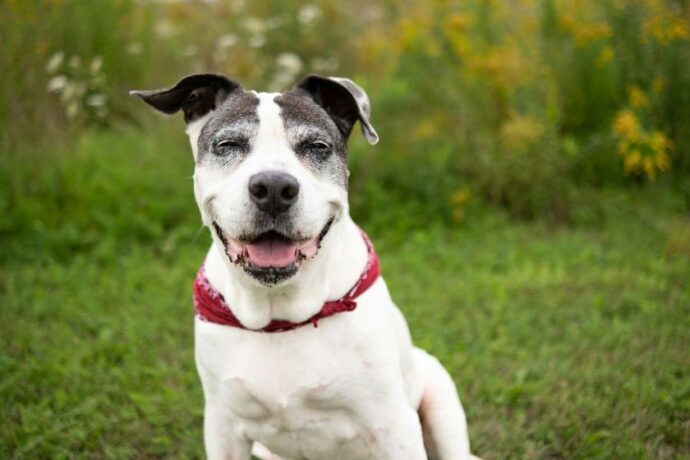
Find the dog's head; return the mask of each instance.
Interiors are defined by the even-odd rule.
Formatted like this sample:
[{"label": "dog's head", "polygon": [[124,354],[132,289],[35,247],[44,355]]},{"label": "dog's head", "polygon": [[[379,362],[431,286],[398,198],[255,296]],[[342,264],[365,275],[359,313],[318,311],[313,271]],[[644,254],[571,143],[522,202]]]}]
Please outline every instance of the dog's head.
[{"label": "dog's head", "polygon": [[229,264],[241,267],[246,274],[263,285],[275,285],[295,276],[301,265],[316,257],[322,241],[333,224],[348,211],[347,194],[347,141],[354,124],[359,120],[365,139],[374,145],[379,139],[370,122],[370,103],[365,91],[349,79],[331,77],[309,76],[286,93],[259,93],[242,89],[238,84],[221,75],[201,74],[186,77],[170,88],[150,91],[134,91],[130,92],[164,113],[172,114],[182,110],[195,159],[194,191],[204,224],[211,229],[214,241],[227,255]]}]

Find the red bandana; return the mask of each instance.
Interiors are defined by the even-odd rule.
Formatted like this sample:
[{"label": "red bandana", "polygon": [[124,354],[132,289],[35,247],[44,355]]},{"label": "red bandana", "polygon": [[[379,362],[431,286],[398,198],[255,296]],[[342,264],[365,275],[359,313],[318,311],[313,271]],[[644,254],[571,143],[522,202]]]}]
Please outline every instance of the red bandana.
[{"label": "red bandana", "polygon": [[[380,267],[378,258],[371,243],[366,234],[362,231],[362,235],[368,250],[368,261],[362,274],[351,290],[338,300],[325,302],[320,311],[305,321],[297,323],[281,320],[273,320],[265,327],[255,331],[260,332],[282,332],[292,330],[310,323],[317,327],[320,319],[342,312],[354,310],[357,306],[355,299],[363,293],[376,281],[380,274]],[[203,264],[196,277],[193,287],[194,306],[197,314],[202,320],[222,325],[235,327],[247,330],[252,330],[241,324],[225,301],[222,294],[212,287],[205,275],[205,269]]]}]

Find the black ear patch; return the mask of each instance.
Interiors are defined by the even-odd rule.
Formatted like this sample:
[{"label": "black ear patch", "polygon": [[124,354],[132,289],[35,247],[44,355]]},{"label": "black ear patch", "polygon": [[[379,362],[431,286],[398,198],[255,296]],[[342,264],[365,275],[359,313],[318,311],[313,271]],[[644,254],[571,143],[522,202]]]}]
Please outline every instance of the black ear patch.
[{"label": "black ear patch", "polygon": [[378,135],[369,120],[370,116],[370,104],[369,99],[364,90],[349,79],[333,77],[324,77],[313,75],[307,77],[294,87],[306,91],[316,103],[325,109],[334,121],[345,138],[349,137],[355,122],[359,120],[364,137],[371,144],[376,144],[379,139]]},{"label": "black ear patch", "polygon": [[216,108],[231,92],[241,89],[240,85],[221,75],[213,74],[197,74],[185,77],[169,88],[156,90],[130,91],[130,95],[137,97],[163,113],[172,114],[182,110],[184,114],[185,123],[189,123],[205,115]]}]

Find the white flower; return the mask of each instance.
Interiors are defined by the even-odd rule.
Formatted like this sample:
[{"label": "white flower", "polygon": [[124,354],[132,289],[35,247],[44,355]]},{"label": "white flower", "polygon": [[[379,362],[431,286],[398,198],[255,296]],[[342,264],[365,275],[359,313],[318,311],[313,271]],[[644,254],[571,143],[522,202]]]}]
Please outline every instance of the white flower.
[{"label": "white flower", "polygon": [[275,92],[285,91],[293,81],[291,77],[286,74],[277,74],[271,81],[269,85],[269,90]]},{"label": "white flower", "polygon": [[102,107],[106,105],[108,99],[107,95],[103,94],[93,94],[89,96],[88,96],[86,100],[87,105],[91,106],[92,107]]},{"label": "white flower", "polygon": [[103,59],[101,56],[97,56],[91,60],[90,69],[91,74],[95,74],[99,73],[102,67],[103,63]]},{"label": "white flower", "polygon": [[60,92],[64,90],[68,83],[68,78],[62,75],[54,77],[50,79],[47,85],[47,90],[50,92]]},{"label": "white flower", "polygon": [[223,50],[219,50],[217,49],[213,51],[212,56],[213,61],[217,64],[223,64],[227,57],[227,53]]},{"label": "white flower", "polygon": [[85,84],[81,82],[68,81],[61,94],[63,102],[66,103],[80,99],[83,96],[87,89]]},{"label": "white flower", "polygon": [[99,73],[91,76],[88,83],[90,87],[96,87],[101,86],[105,84],[105,77],[103,73]]},{"label": "white flower", "polygon": [[171,37],[176,34],[176,30],[174,25],[169,21],[163,20],[156,23],[154,28],[156,35],[162,38],[167,38]]},{"label": "white flower", "polygon": [[78,82],[73,85],[74,87],[75,95],[80,98],[84,96],[87,90],[87,84],[84,82]]},{"label": "white flower", "polygon": [[235,13],[239,13],[246,5],[246,0],[235,0],[230,2],[230,6],[233,12]]},{"label": "white flower", "polygon": [[312,69],[316,72],[321,73],[331,73],[337,70],[338,66],[338,62],[335,57],[323,58],[317,57],[312,60],[311,65]]},{"label": "white flower", "polygon": [[321,17],[322,12],[320,6],[313,4],[307,4],[300,8],[297,14],[297,18],[300,23],[304,25],[308,25],[312,23],[316,20]]},{"label": "white flower", "polygon": [[136,42],[133,42],[129,43],[126,49],[127,54],[134,56],[137,55],[141,54],[143,51],[143,45],[139,42],[134,41]]},{"label": "white flower", "polygon": [[75,86],[73,82],[68,80],[63,89],[62,87],[61,94],[61,98],[62,102],[66,104],[67,103],[72,100],[75,99]]},{"label": "white flower", "polygon": [[70,69],[74,70],[78,70],[81,66],[81,60],[80,56],[71,56],[68,62]]},{"label": "white flower", "polygon": [[279,17],[271,17],[273,18],[268,18],[265,22],[265,28],[268,30],[273,30],[277,29],[283,25],[286,21],[283,19]]},{"label": "white flower", "polygon": [[289,74],[294,75],[298,74],[302,69],[303,65],[302,61],[298,55],[290,52],[286,52],[282,53],[277,57],[276,62],[278,66],[284,72]]},{"label": "white flower", "polygon": [[188,57],[192,57],[198,54],[198,47],[195,45],[189,45],[184,48],[182,52],[183,56]]},{"label": "white flower", "polygon": [[266,43],[266,39],[265,36],[258,34],[252,36],[249,40],[249,45],[252,47],[257,48],[261,47]]},{"label": "white flower", "polygon": [[259,18],[255,17],[248,17],[243,24],[244,28],[251,34],[260,34],[264,32],[267,28],[266,23]]},{"label": "white flower", "polygon": [[296,75],[302,70],[303,66],[302,60],[300,58],[296,53],[286,52],[279,55],[276,59],[277,70],[271,82],[270,86],[271,90],[279,91],[284,89],[292,83]]},{"label": "white flower", "polygon": [[228,48],[234,46],[238,41],[237,35],[231,33],[227,33],[219,37],[216,42],[216,47],[222,49]]},{"label": "white flower", "polygon": [[46,65],[46,72],[50,74],[56,72],[62,65],[64,60],[64,56],[65,56],[63,51],[58,51],[51,56]]},{"label": "white flower", "polygon": [[69,104],[68,104],[66,108],[66,114],[69,119],[74,119],[78,114],[80,110],[79,106],[77,102],[73,102]]}]

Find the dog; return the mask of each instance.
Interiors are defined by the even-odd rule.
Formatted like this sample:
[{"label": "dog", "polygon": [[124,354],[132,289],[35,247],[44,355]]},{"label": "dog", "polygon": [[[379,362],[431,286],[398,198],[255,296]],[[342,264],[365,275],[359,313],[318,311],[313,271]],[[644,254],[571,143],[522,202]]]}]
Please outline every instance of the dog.
[{"label": "dog", "polygon": [[348,139],[356,122],[370,145],[378,142],[378,135],[370,121],[370,101],[364,90],[350,79],[310,75],[282,94],[249,91],[221,74],[195,74],[182,79],[167,89],[130,92],[164,114],[183,113],[195,163],[194,192],[203,223],[211,232],[213,243],[195,282],[195,358],[205,397],[204,443],[208,459],[250,460],[252,453],[264,459],[347,460],[381,459],[392,460],[461,460],[471,458],[465,415],[453,381],[436,358],[413,346],[407,325],[379,273],[378,259],[365,233],[350,219],[348,201]]}]

